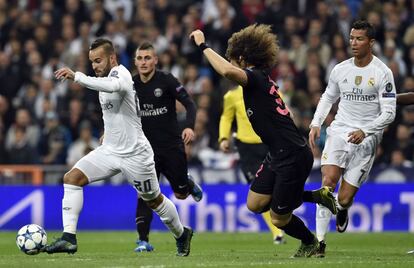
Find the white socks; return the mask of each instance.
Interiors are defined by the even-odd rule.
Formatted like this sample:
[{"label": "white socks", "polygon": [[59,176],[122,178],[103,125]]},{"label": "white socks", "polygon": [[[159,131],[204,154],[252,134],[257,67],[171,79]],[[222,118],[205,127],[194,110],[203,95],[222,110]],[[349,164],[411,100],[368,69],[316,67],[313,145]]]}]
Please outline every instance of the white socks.
[{"label": "white socks", "polygon": [[316,234],[318,241],[320,241],[325,240],[325,236],[326,234],[329,230],[329,226],[332,215],[332,214],[329,209],[324,206],[317,204],[316,207]]},{"label": "white socks", "polygon": [[155,209],[154,210],[159,216],[161,220],[168,228],[173,234],[175,238],[179,238],[183,233],[184,232],[184,228],[181,222],[180,221],[178,213],[176,208],[174,204],[167,197],[163,196],[163,202]]},{"label": "white socks", "polygon": [[[64,229],[63,232],[74,234],[76,234],[77,225],[80,213],[82,209],[83,205],[83,188],[78,186],[68,184],[64,184],[64,196],[62,202],[62,216]],[[154,211],[159,215],[161,220],[168,228],[173,234],[175,238],[179,238],[184,232],[184,228],[180,221],[179,216],[177,210],[175,206],[169,199],[164,196],[163,201]]]},{"label": "white socks", "polygon": [[74,234],[76,234],[77,225],[79,216],[83,206],[83,187],[68,184],[64,184],[64,196],[62,202],[62,216],[64,229],[63,232]]}]

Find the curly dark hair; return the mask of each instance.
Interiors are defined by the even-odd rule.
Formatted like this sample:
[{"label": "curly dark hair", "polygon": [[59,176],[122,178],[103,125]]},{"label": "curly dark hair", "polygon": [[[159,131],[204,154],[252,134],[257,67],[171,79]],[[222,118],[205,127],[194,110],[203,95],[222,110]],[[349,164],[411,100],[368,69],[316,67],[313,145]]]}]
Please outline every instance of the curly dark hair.
[{"label": "curly dark hair", "polygon": [[271,25],[259,24],[253,24],[233,34],[228,41],[228,47],[226,53],[226,57],[230,60],[235,60],[239,62],[241,57],[247,64],[251,64],[260,69],[265,69],[272,68],[277,62],[279,48],[277,36],[271,32]]}]

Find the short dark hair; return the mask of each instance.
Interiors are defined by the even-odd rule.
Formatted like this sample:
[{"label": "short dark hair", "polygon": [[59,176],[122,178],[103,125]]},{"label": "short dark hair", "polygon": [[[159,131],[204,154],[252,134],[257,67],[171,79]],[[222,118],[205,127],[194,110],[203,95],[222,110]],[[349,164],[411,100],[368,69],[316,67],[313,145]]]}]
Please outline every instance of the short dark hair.
[{"label": "short dark hair", "polygon": [[114,54],[115,52],[115,50],[113,44],[110,40],[103,38],[98,38],[92,43],[89,49],[89,50],[93,50],[100,47],[103,47],[107,55]]},{"label": "short dark hair", "polygon": [[260,24],[253,24],[233,34],[228,41],[228,47],[226,53],[226,57],[230,60],[234,60],[238,61],[241,56],[246,63],[251,64],[260,69],[268,69],[273,67],[277,62],[279,49],[277,36],[273,34],[270,25]]},{"label": "short dark hair", "polygon": [[147,41],[142,42],[138,47],[137,50],[155,50],[154,46],[151,42]]},{"label": "short dark hair", "polygon": [[358,30],[365,30],[366,32],[366,36],[370,39],[375,39],[375,30],[374,26],[370,23],[364,20],[357,20],[352,24],[352,28]]}]

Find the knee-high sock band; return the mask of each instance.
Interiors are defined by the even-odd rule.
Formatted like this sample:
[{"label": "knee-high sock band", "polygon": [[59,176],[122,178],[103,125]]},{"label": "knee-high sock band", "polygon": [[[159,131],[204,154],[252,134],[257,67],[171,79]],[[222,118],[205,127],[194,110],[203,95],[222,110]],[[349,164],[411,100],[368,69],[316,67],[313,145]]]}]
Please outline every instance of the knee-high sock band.
[{"label": "knee-high sock band", "polygon": [[302,241],[302,243],[308,245],[312,243],[314,239],[314,236],[311,231],[307,228],[302,220],[298,217],[294,215],[292,215],[292,217],[288,224],[284,226],[278,228],[282,229],[287,234]]},{"label": "knee-high sock band", "polygon": [[332,214],[329,209],[324,206],[317,204],[316,207],[316,235],[319,241],[325,240],[326,233],[329,231],[329,226],[332,215]]},{"label": "knee-high sock band", "polygon": [[138,198],[137,204],[136,217],[135,222],[136,220],[136,226],[139,237],[139,240],[144,241],[149,241],[149,236],[150,228],[153,217],[153,212],[142,198]]},{"label": "knee-high sock band", "polygon": [[62,202],[62,218],[63,222],[64,232],[74,234],[76,234],[77,225],[80,213],[82,209],[83,205],[83,188],[78,186],[68,184],[64,184],[64,196]]},{"label": "knee-high sock band", "polygon": [[174,204],[168,198],[164,196],[162,203],[155,209],[154,210],[160,217],[161,220],[166,226],[173,234],[175,238],[179,238],[183,233],[184,232],[184,228],[180,221],[178,213],[176,208]]}]

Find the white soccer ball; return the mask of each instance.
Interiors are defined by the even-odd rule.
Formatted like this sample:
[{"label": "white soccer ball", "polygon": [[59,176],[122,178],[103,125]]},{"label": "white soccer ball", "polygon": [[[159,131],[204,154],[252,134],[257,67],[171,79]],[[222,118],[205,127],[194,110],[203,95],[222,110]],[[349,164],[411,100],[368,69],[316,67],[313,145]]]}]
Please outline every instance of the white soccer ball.
[{"label": "white soccer ball", "polygon": [[18,232],[16,238],[16,242],[17,246],[20,250],[26,254],[30,255],[34,255],[38,254],[43,247],[47,245],[47,235],[45,231],[41,226],[34,224],[29,224],[22,227]]}]

